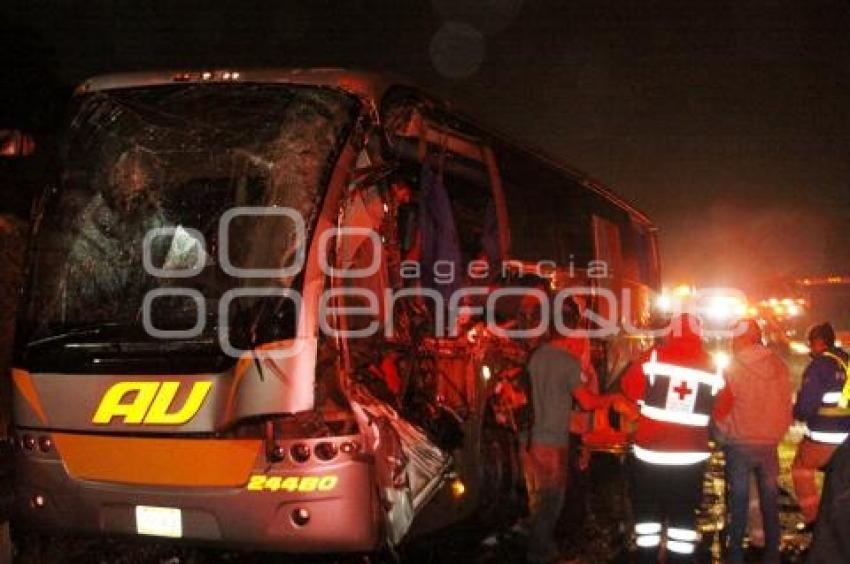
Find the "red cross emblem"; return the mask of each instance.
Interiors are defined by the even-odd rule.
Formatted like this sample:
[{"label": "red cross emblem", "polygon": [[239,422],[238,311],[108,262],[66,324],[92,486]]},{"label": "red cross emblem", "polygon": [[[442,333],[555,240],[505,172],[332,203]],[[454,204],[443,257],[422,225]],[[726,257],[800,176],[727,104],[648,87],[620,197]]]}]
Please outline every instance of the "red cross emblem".
[{"label": "red cross emblem", "polygon": [[683,380],[679,385],[679,386],[673,389],[679,396],[680,401],[684,401],[685,397],[694,391],[687,386],[687,382]]}]

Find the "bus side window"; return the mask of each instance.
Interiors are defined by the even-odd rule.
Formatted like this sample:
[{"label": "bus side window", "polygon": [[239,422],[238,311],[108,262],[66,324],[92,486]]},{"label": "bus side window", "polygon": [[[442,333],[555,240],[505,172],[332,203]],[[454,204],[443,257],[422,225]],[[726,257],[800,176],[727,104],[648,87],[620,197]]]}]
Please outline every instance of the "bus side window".
[{"label": "bus side window", "polygon": [[621,226],[621,234],[623,238],[624,272],[624,278],[651,287],[657,286],[658,282],[657,270],[653,235],[640,225],[634,222],[630,222]]},{"label": "bus side window", "polygon": [[595,259],[603,262],[607,264],[607,269],[611,277],[619,279],[624,277],[625,274],[622,232],[618,224],[610,220],[594,215],[593,219],[596,253]]},{"label": "bus side window", "polygon": [[563,172],[551,167],[512,147],[501,147],[498,155],[509,218],[511,241],[511,257],[524,261],[553,261],[563,267],[573,264],[583,269],[593,257],[593,245],[588,201],[586,188],[565,176]]},{"label": "bus side window", "polygon": [[660,284],[658,253],[655,234],[643,227],[636,227],[638,245],[638,249],[637,253],[640,273],[640,278],[643,283],[653,288],[657,288]]},{"label": "bus side window", "polygon": [[500,259],[498,222],[491,188],[487,183],[482,173],[481,178],[473,178],[447,172],[444,176],[444,181],[452,207],[462,259],[462,265],[466,270],[470,262],[483,260],[495,265]]}]

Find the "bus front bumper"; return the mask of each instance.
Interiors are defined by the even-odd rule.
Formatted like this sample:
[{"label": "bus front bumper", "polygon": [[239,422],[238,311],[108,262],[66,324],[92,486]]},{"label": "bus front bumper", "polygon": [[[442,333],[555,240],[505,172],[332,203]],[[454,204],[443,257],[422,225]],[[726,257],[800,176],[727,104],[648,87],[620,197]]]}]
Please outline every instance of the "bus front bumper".
[{"label": "bus front bumper", "polygon": [[330,463],[310,462],[298,466],[270,465],[259,459],[247,483],[239,487],[171,487],[92,481],[71,476],[59,456],[34,456],[26,451],[14,454],[15,484],[13,519],[16,526],[53,535],[142,536],[150,535],[233,548],[294,552],[330,553],[371,551],[379,546],[381,526],[370,460],[349,459]]}]

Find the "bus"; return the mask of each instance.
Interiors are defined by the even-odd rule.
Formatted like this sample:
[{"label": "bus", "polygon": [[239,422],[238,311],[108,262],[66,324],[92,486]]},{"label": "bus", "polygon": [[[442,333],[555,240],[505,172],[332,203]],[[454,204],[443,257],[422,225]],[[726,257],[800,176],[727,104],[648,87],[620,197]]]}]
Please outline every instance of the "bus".
[{"label": "bus", "polygon": [[[656,231],[648,217],[588,176],[480,126],[440,99],[388,76],[334,69],[217,70],[117,74],[89,79],[76,90],[64,138],[59,177],[34,207],[33,235],[18,323],[12,382],[15,494],[12,527],[32,552],[44,535],[153,538],[253,550],[335,553],[391,550],[405,540],[472,519],[504,522],[523,497],[516,428],[494,399],[501,383],[523,363],[530,345],[508,335],[527,297],[573,288],[589,328],[606,320],[638,327],[649,324],[651,295],[660,286]],[[608,331],[591,339],[589,354],[603,384],[615,377],[640,341],[627,332]]]}]

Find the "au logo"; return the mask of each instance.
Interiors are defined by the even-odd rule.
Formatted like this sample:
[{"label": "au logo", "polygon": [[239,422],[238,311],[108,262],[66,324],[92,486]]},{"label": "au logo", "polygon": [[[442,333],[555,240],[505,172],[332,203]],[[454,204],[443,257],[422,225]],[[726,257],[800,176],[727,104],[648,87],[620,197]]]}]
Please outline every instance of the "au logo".
[{"label": "au logo", "polygon": [[94,424],[109,424],[114,417],[122,417],[125,424],[181,425],[189,421],[200,409],[212,386],[212,382],[206,381],[195,382],[182,406],[173,405],[181,383],[176,381],[154,382],[149,381],[133,382],[117,382],[105,393],[92,419]]}]

